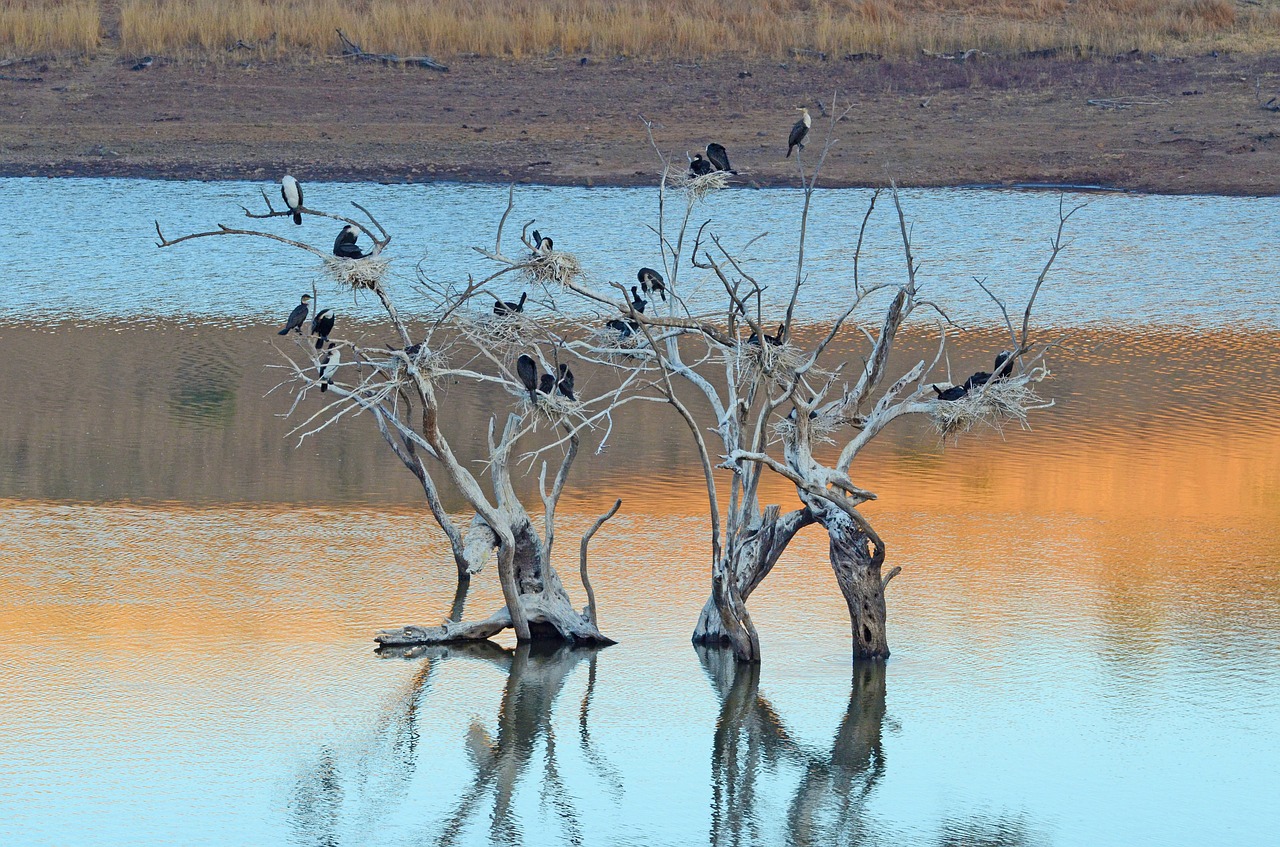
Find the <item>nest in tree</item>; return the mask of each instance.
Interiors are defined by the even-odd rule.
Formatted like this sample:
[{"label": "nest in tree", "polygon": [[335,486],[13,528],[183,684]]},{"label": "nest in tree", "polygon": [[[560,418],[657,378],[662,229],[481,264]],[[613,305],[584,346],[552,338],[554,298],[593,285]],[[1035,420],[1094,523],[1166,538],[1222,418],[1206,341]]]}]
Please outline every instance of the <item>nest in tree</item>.
[{"label": "nest in tree", "polygon": [[1001,432],[1005,424],[1012,421],[1024,428],[1029,428],[1028,414],[1031,410],[1052,405],[1052,401],[1045,401],[1036,394],[1032,386],[1037,379],[1022,378],[994,381],[973,390],[956,401],[937,401],[931,415],[935,429],[943,438],[956,437],[970,431],[979,424],[985,424]]},{"label": "nest in tree", "polygon": [[518,345],[522,346],[528,343],[534,324],[533,320],[523,313],[518,312],[500,316],[490,313],[485,313],[466,319],[467,332],[479,342],[489,346],[505,348]]},{"label": "nest in tree", "polygon": [[729,173],[722,171],[713,171],[705,175],[697,176],[685,171],[668,175],[668,185],[672,188],[686,193],[691,202],[700,200],[710,193],[727,188]]},{"label": "nest in tree", "polygon": [[[829,413],[819,415],[809,419],[809,428],[811,443],[834,443],[833,435],[840,427],[842,420],[834,414]],[[794,441],[797,433],[796,421],[790,416],[774,421],[773,430],[776,436],[785,442]]]},{"label": "nest in tree", "polygon": [[576,280],[582,276],[582,266],[574,254],[564,251],[553,250],[533,257],[524,269],[525,276],[533,283],[545,286],[562,284]]},{"label": "nest in tree", "polygon": [[776,345],[768,343],[763,345],[742,343],[739,346],[739,352],[746,357],[753,365],[764,373],[770,375],[779,387],[785,388],[790,382],[790,373],[804,364],[807,358],[804,352],[787,344]]},{"label": "nest in tree", "polygon": [[350,259],[335,257],[325,257],[324,268],[326,274],[340,285],[353,289],[363,289],[376,290],[380,285],[390,264],[387,260],[371,257],[356,259]]},{"label": "nest in tree", "polygon": [[648,340],[641,330],[637,330],[628,335],[606,326],[596,330],[588,337],[588,341],[593,347],[598,348],[598,354],[617,363],[622,363],[637,358],[635,351],[641,349],[649,349]]}]

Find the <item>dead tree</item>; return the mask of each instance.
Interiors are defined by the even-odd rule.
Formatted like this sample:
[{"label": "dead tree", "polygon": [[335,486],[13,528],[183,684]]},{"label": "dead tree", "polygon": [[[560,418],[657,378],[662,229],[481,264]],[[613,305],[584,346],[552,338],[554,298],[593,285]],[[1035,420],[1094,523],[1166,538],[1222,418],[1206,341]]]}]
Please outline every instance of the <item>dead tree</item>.
[{"label": "dead tree", "polygon": [[[300,335],[292,350],[282,350],[283,387],[293,394],[288,414],[300,420],[293,432],[301,441],[350,416],[366,420],[420,484],[430,512],[449,540],[457,568],[458,590],[449,619],[438,626],[408,626],[378,633],[380,643],[394,645],[431,644],[485,640],[510,627],[522,643],[540,637],[575,644],[612,644],[600,631],[586,567],[586,538],[581,549],[580,572],[590,603],[582,613],[574,609],[552,562],[556,508],[584,436],[610,421],[611,412],[629,399],[627,381],[595,396],[561,388],[562,368],[580,360],[559,330],[522,314],[494,315],[492,285],[505,277],[546,285],[546,274],[566,272],[577,264],[570,254],[540,255],[535,251],[504,261],[492,275],[458,284],[436,284],[420,268],[416,289],[427,298],[425,335],[418,336],[398,306],[383,253],[392,238],[367,209],[355,204],[366,220],[305,208],[302,214],[342,221],[368,236],[375,246],[364,258],[339,258],[311,245],[267,231],[223,227],[169,239],[156,226],[160,248],[214,235],[266,238],[320,257],[324,274],[333,287],[376,296],[397,343],[377,346],[334,333],[324,349]],[[485,462],[488,486],[460,459],[440,414],[440,391],[454,382],[496,397],[491,404]],[[482,569],[495,550],[505,606],[485,619],[464,622],[462,611],[469,579]],[[548,463],[542,460],[538,480],[543,517],[541,534],[513,484],[513,474],[532,471],[543,455],[558,455],[558,469],[548,481]],[[442,482],[460,494],[474,514],[464,530],[444,508],[439,490]],[[516,362],[527,356],[553,381],[549,388],[526,386]],[[243,211],[252,220],[273,220],[292,213],[274,208],[264,191],[265,212]],[[500,221],[493,256],[501,258],[503,228],[513,206],[510,201]]]}]

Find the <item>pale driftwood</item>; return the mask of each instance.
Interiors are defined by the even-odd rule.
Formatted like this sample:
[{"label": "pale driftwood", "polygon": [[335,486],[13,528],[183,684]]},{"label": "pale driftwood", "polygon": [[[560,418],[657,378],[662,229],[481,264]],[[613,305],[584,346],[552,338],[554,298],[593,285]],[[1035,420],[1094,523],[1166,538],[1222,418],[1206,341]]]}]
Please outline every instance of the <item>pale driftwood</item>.
[{"label": "pale driftwood", "polygon": [[340,57],[357,61],[374,62],[386,65],[414,66],[448,73],[449,67],[427,56],[401,57],[395,54],[378,54],[366,52],[353,42],[340,30],[340,29],[335,31],[344,46]]},{"label": "pale driftwood", "polygon": [[580,576],[587,598],[587,606],[583,615],[593,624],[598,624],[598,619],[595,595],[588,574],[588,547],[592,538],[605,523],[616,514],[623,503],[620,497],[607,512],[599,517],[583,537],[580,544]]}]

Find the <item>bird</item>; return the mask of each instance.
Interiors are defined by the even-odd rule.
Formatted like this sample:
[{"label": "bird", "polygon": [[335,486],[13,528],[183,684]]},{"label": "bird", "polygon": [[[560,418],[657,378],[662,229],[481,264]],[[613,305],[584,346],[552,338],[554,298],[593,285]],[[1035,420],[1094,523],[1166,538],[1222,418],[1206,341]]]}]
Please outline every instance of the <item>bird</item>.
[{"label": "bird", "polygon": [[1004,351],[996,355],[994,365],[995,369],[994,376],[995,379],[1001,379],[1006,378],[1012,375],[1015,364],[1015,358],[1012,351]]},{"label": "bird", "polygon": [[363,252],[357,245],[357,228],[353,225],[347,224],[338,235],[333,248],[333,254],[338,258],[359,259],[365,256]]},{"label": "bird", "polygon": [[330,342],[320,362],[319,371],[321,383],[320,389],[323,394],[333,382],[333,378],[340,364],[340,349],[335,348],[335,342]]},{"label": "bird", "polygon": [[285,327],[277,333],[282,336],[286,335],[291,331],[295,331],[301,334],[302,330],[302,326],[307,316],[309,309],[309,304],[312,299],[311,295],[305,293],[301,298],[300,304],[293,309],[288,318]]},{"label": "bird", "polygon": [[281,178],[281,194],[288,208],[293,214],[293,220],[296,225],[302,225],[302,216],[303,194],[301,186],[295,178],[287,174]]},{"label": "bird", "polygon": [[535,400],[535,392],[538,386],[538,369],[535,360],[527,354],[521,354],[517,361],[517,374],[521,382],[527,391],[531,402]]},{"label": "bird", "polygon": [[786,157],[789,158],[793,149],[797,147],[802,151],[804,148],[804,141],[807,136],[811,126],[811,118],[807,107],[798,107],[802,112],[802,117],[793,125],[788,138],[788,149]]},{"label": "bird", "polygon": [[689,170],[692,177],[700,177],[712,173],[714,168],[711,162],[706,159],[700,153],[694,155],[691,161]]},{"label": "bird", "polygon": [[554,376],[550,373],[543,373],[540,377],[537,389],[538,393],[549,395],[554,391],[556,381]]},{"label": "bird", "polygon": [[532,233],[532,240],[534,252],[534,258],[551,252],[553,248],[553,241],[550,237],[542,236],[539,231],[535,229]]},{"label": "bird", "polygon": [[637,287],[633,285],[631,288],[631,292],[633,297],[631,306],[638,312],[643,313],[649,302],[640,297]]},{"label": "bird", "polygon": [[526,292],[522,292],[519,301],[495,301],[493,308],[493,314],[496,316],[506,316],[522,312],[528,296]]},{"label": "bird", "polygon": [[736,175],[737,171],[731,168],[727,152],[724,146],[715,142],[710,142],[706,148],[706,157],[709,161],[716,171],[721,171]]},{"label": "bird", "polygon": [[573,373],[566,364],[558,364],[558,370],[559,378],[556,383],[556,387],[560,394],[572,401],[576,401],[576,397],[574,391],[575,378]]},{"label": "bird", "polygon": [[143,71],[151,67],[154,62],[154,58],[150,56],[144,56],[141,60],[131,67],[130,71]]},{"label": "bird", "polygon": [[329,335],[334,327],[336,315],[332,309],[327,308],[319,311],[314,317],[311,326],[311,334],[319,336],[316,342],[316,349],[320,350],[328,340]]},{"label": "bird", "polygon": [[632,320],[613,319],[606,323],[606,328],[619,332],[622,338],[628,338],[634,335],[639,329],[639,323]]},{"label": "bird", "polygon": [[965,381],[964,385],[965,391],[969,391],[982,386],[991,381],[992,373],[980,371],[973,374]]},{"label": "bird", "polygon": [[664,303],[666,301],[665,286],[664,280],[660,273],[648,267],[642,267],[637,274],[637,278],[640,283],[641,290],[647,294],[652,293],[657,293],[662,299]]},{"label": "bird", "polygon": [[[773,335],[765,334],[764,337],[766,343],[772,346],[782,346],[785,342],[785,334],[786,328],[784,323],[779,324],[777,334]],[[759,346],[759,340],[757,334],[753,331],[747,342],[750,345]]]},{"label": "bird", "polygon": [[933,389],[938,396],[938,400],[949,401],[956,401],[965,397],[968,392],[965,386],[961,385],[956,385],[943,390],[934,385]]}]

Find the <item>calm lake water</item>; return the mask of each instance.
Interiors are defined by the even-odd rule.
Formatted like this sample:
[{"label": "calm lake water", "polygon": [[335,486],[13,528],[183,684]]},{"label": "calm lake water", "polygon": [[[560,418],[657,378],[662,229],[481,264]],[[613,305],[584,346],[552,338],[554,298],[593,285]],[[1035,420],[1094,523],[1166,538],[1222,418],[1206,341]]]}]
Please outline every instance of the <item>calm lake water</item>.
[{"label": "calm lake water", "polygon": [[[855,479],[881,496],[866,509],[904,572],[889,588],[891,660],[881,667],[851,667],[848,620],[817,530],[804,531],[751,602],[765,651],[762,667],[742,670],[687,643],[708,586],[704,504],[686,434],[665,408],[633,409],[617,421],[622,438],[603,456],[579,459],[558,520],[560,568],[577,603],[576,537],[619,495],[625,507],[592,544],[603,629],[622,643],[603,651],[438,650],[407,659],[374,654],[374,629],[442,619],[453,593],[453,565],[409,478],[358,419],[296,447],[272,373],[274,327],[316,276],[286,251],[230,239],[159,252],[148,239],[156,216],[173,234],[214,221],[235,223],[235,202],[253,202],[257,185],[77,180],[0,180],[10,244],[43,245],[38,267],[19,249],[0,255],[0,386],[0,843],[17,845],[752,844],[1016,845],[1267,844],[1280,824],[1280,428],[1272,396],[1280,378],[1280,287],[1268,259],[1280,200],[1094,195],[1071,228],[1076,239],[1044,295],[1046,332],[1068,335],[1043,391],[1058,404],[1033,418],[1034,431],[980,432],[945,446],[919,422],[904,422],[870,452]],[[976,330],[957,339],[956,368],[985,363],[1000,340],[969,277],[986,276],[1016,301],[1038,272],[1058,209],[1056,194],[922,190],[903,195],[930,293]],[[485,270],[469,246],[490,243],[506,190],[487,186],[315,186],[307,194],[318,205],[361,199],[393,229],[403,290],[425,248],[434,278]],[[528,188],[517,191],[518,221],[534,218],[562,244],[602,245],[580,254],[596,278],[625,279],[654,253],[634,209],[653,210],[653,191]],[[812,286],[837,294],[867,193],[834,190],[821,195]],[[743,242],[763,230],[784,250],[798,212],[794,193],[735,191],[716,196],[705,212]],[[868,272],[898,279],[896,233],[887,214],[873,228]],[[502,601],[489,570],[468,598],[469,615],[485,615]],[[446,426],[482,417],[482,402],[458,392]],[[898,353],[902,363],[932,344],[922,324]],[[788,487],[766,477],[766,502],[795,503]],[[787,279],[757,244],[760,273]],[[326,247],[333,235],[308,223],[298,230]]]}]

